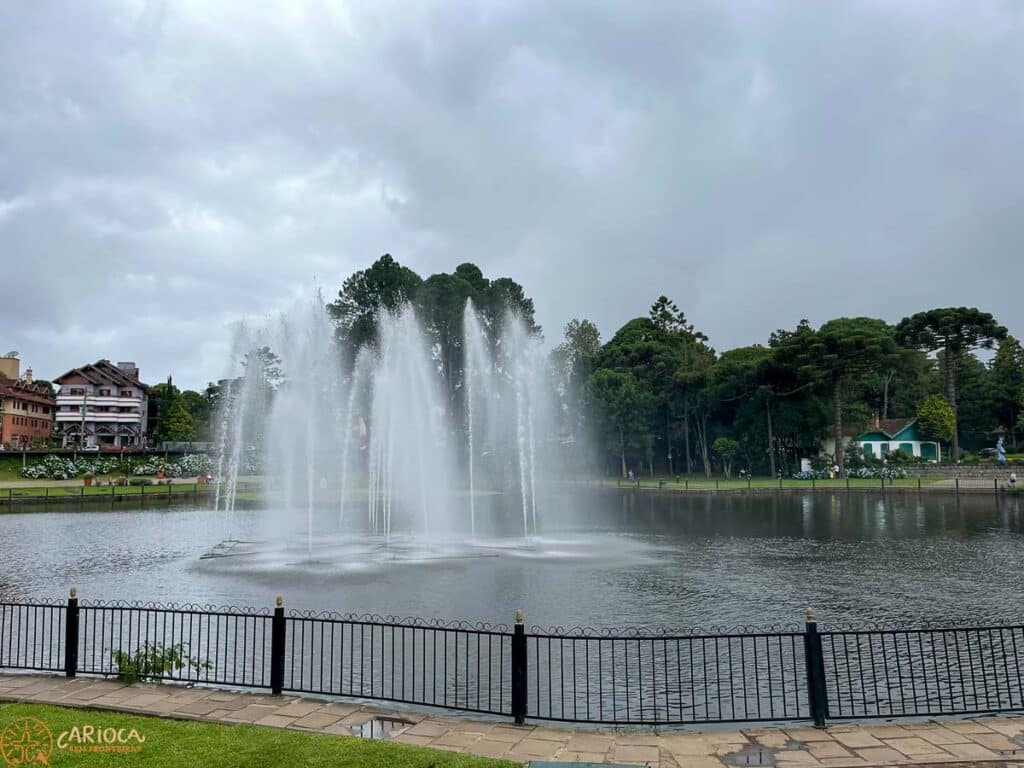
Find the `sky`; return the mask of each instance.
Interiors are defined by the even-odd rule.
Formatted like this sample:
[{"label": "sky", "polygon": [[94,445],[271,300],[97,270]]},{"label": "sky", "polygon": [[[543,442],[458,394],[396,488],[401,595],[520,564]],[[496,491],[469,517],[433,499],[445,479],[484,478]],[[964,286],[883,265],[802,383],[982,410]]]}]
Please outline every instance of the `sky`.
[{"label": "sky", "polygon": [[0,2],[0,354],[10,348],[43,379],[98,358],[138,361],[144,380],[196,388],[226,372],[231,323],[274,316],[319,288],[332,297],[347,276],[387,251],[424,276],[473,260],[491,277],[510,275],[532,296],[549,345],[573,316],[593,319],[606,339],[663,293],[673,298],[718,350],[765,341],[773,329],[846,315],[872,315],[894,322],[922,308],[965,304],[990,311],[1018,337],[1024,332],[1024,172],[1024,3],[1015,0],[688,2],[483,2],[117,1],[78,2]]}]

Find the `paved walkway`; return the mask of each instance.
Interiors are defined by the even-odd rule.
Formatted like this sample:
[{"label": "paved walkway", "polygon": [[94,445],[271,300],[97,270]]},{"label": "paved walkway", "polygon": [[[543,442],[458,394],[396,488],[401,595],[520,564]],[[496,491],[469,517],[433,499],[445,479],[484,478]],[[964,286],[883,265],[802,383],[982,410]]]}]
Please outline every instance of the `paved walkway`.
[{"label": "paved walkway", "polygon": [[990,761],[1024,767],[1024,716],[919,723],[836,725],[824,730],[803,726],[696,731],[664,731],[657,733],[583,731],[534,725],[518,727],[511,724],[457,717],[391,711],[346,702],[167,685],[139,684],[128,686],[112,680],[7,674],[0,677],[0,701],[19,701],[116,710],[140,714],[228,723],[244,723],[344,735],[382,736],[397,742],[527,762],[531,760],[632,764],[661,768],[722,768],[726,766],[773,765],[783,768],[879,766],[897,764],[978,763]]}]

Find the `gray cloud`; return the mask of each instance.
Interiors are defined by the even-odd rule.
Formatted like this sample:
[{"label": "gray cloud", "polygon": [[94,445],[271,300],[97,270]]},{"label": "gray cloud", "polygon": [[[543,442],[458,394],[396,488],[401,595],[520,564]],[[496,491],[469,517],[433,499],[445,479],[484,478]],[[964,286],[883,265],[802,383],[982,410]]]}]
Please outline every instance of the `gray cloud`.
[{"label": "gray cloud", "polygon": [[985,307],[1018,335],[1024,330],[1018,248],[1024,237],[1024,181],[1016,156],[1024,125],[1024,6],[1018,3],[664,3],[307,3],[11,3],[0,5],[0,243],[8,286],[0,306],[3,339],[44,377],[97,357],[136,359],[151,381],[173,372],[182,385],[197,386],[223,372],[230,321],[283,309],[317,284],[333,294],[343,278],[386,250],[425,275],[473,259],[489,274],[511,274],[533,295],[549,340],[572,315],[592,317],[606,335],[667,292],[721,349],[762,340],[776,327],[845,314],[873,314],[894,321],[912,310],[955,303]]}]

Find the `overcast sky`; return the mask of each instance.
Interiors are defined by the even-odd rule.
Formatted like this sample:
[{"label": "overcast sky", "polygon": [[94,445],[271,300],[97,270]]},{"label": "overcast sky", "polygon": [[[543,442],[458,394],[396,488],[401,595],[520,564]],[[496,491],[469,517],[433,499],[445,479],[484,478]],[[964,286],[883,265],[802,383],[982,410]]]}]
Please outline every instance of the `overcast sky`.
[{"label": "overcast sky", "polygon": [[720,349],[765,340],[772,329],[863,313],[893,320],[931,306],[976,305],[991,312],[1017,336],[1024,332],[1024,161],[1024,3],[1018,2],[628,2],[268,2],[0,2],[0,250],[3,266],[0,347],[16,349],[41,378],[101,357],[137,361],[149,382],[173,373],[179,385],[196,387],[223,374],[230,321],[273,314],[320,285],[333,296],[345,276],[387,251],[425,276],[472,259],[490,276],[511,275],[533,296],[549,343],[572,316],[596,320],[605,338],[666,292]]}]

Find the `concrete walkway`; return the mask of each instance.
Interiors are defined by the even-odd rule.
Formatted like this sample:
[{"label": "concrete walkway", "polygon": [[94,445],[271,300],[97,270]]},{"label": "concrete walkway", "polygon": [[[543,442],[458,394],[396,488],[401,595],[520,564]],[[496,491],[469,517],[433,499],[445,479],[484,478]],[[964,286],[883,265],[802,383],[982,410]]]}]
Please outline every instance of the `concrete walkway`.
[{"label": "concrete walkway", "polygon": [[170,685],[139,684],[128,686],[111,680],[0,673],[0,700],[117,710],[139,714],[227,723],[243,723],[334,734],[391,738],[395,742],[520,761],[543,760],[641,765],[659,768],[722,768],[726,766],[773,765],[783,768],[878,766],[899,764],[926,765],[934,764],[995,762],[1024,767],[1024,716],[943,721],[837,725],[824,729],[803,726],[650,733],[615,731],[588,731],[532,725],[517,727],[509,723],[387,710],[353,703]]}]

